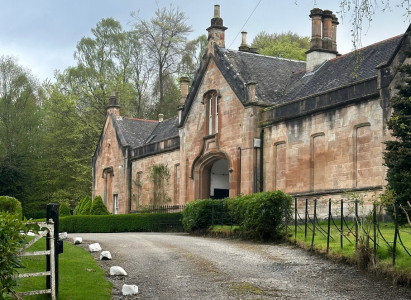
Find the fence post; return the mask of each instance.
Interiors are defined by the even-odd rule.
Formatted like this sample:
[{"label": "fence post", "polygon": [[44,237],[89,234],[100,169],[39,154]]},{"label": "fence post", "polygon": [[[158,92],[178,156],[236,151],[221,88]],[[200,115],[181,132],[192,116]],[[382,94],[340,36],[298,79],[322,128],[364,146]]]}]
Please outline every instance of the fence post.
[{"label": "fence post", "polygon": [[395,204],[395,231],[393,245],[393,266],[395,266],[396,254],[396,248],[398,232],[398,205]]},{"label": "fence post", "polygon": [[314,202],[314,209],[313,226],[313,230],[312,241],[311,245],[310,254],[312,255],[314,243],[315,234],[315,230],[316,226],[315,223],[316,217],[316,213],[317,199],[315,199]]},{"label": "fence post", "polygon": [[[46,250],[50,250],[50,238],[54,244],[54,258],[51,257],[51,255],[47,255],[46,262],[47,271],[51,271],[51,259],[54,259],[55,263],[54,264],[55,269],[54,274],[55,272],[54,283],[55,287],[56,299],[58,298],[59,286],[59,261],[58,256],[60,252],[59,241],[59,204],[49,203],[51,204],[47,204],[47,208],[46,219],[47,221],[52,219],[54,223],[54,235],[52,238],[48,232],[47,237],[48,241],[46,244]],[[47,289],[51,289],[52,284],[51,280],[51,276],[48,275],[46,278],[46,285]]]},{"label": "fence post", "polygon": [[357,251],[358,245],[358,201],[356,198],[355,203],[355,231],[356,233],[355,248]]},{"label": "fence post", "polygon": [[308,212],[308,199],[306,199],[305,202],[305,240],[307,237],[307,228]]},{"label": "fence post", "polygon": [[288,239],[288,200],[289,199],[285,198],[285,219],[286,235],[286,239]]},{"label": "fence post", "polygon": [[295,242],[296,244],[297,236],[297,198],[295,198],[295,219],[294,223],[295,229]]},{"label": "fence post", "polygon": [[374,240],[374,254],[373,252],[374,260],[374,264],[376,264],[377,250],[377,244],[376,240],[377,234],[376,229],[377,225],[376,214],[376,204],[374,204],[373,207],[373,222]]},{"label": "fence post", "polygon": [[341,232],[340,237],[340,246],[342,250],[343,247],[343,239],[344,235],[343,231],[344,229],[343,224],[344,220],[343,211],[343,199],[341,199],[341,212],[340,223],[341,221],[340,228]]},{"label": "fence post", "polygon": [[329,249],[330,233],[330,229],[331,213],[331,197],[329,200],[328,220],[327,237],[327,254],[329,253]]}]

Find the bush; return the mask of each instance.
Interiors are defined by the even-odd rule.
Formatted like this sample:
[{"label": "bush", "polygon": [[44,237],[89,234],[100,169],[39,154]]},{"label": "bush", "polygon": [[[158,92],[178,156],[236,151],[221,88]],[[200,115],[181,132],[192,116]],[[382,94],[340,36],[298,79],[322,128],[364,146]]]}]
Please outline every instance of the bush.
[{"label": "bush", "polygon": [[20,202],[15,198],[7,196],[0,196],[0,212],[2,211],[11,213],[12,214],[16,214],[18,215],[20,220],[22,219],[22,207]]},{"label": "bush", "polygon": [[181,213],[158,214],[152,213],[142,214],[111,215],[75,216],[64,217],[59,219],[59,232],[78,233],[100,233],[123,232],[143,232],[154,231],[155,225],[161,222],[172,222],[179,223],[182,217]]},{"label": "bush", "polygon": [[81,215],[81,213],[83,209],[85,202],[87,202],[87,198],[90,198],[87,196],[80,200],[80,201],[76,207],[74,211],[74,215]]},{"label": "bush", "polygon": [[92,205],[91,200],[89,196],[87,196],[80,201],[83,203],[80,203],[79,211],[75,214],[82,215],[89,215],[90,213],[91,203]]},{"label": "bush", "polygon": [[62,203],[59,208],[59,216],[62,217],[66,216],[70,216],[71,214],[70,208],[67,203]]},{"label": "bush", "polygon": [[110,215],[110,213],[107,209],[107,208],[103,202],[101,196],[96,196],[93,201],[91,207],[90,211],[90,215]]},{"label": "bush", "polygon": [[189,202],[185,207],[183,211],[183,223],[184,227],[187,231],[191,231],[201,229],[207,229],[212,223],[212,204],[214,204],[214,214],[218,216],[223,208],[229,214],[235,224],[243,226],[244,230],[256,233],[262,240],[278,238],[281,234],[283,224],[282,221],[285,216],[285,199],[288,199],[288,205],[291,206],[292,198],[281,191],[270,191],[248,195],[242,195],[232,199],[214,200],[208,199]]},{"label": "bush", "polygon": [[21,220],[17,218],[15,213],[1,212],[0,215],[0,251],[1,255],[0,260],[0,279],[2,287],[0,291],[0,299],[13,299],[10,294],[14,294],[17,282],[17,278],[13,277],[18,272],[14,269],[16,268],[22,267],[20,260],[16,254],[21,247],[25,244],[25,236],[19,233],[22,229],[26,234],[31,227],[25,225]]},{"label": "bush", "polygon": [[47,215],[47,213],[44,209],[44,211],[38,211],[26,212],[24,209],[23,214],[26,219],[45,219]]}]

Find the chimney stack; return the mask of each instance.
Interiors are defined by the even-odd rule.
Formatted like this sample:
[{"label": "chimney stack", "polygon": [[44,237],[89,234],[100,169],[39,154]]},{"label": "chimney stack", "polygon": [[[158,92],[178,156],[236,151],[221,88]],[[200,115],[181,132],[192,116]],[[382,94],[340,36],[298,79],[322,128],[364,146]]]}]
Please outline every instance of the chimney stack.
[{"label": "chimney stack", "polygon": [[120,106],[118,105],[117,98],[115,94],[115,92],[112,92],[109,98],[109,105],[107,109],[107,115],[112,114],[116,115],[117,117],[120,116],[119,109],[120,111]]},{"label": "chimney stack", "polygon": [[214,42],[220,47],[225,48],[225,30],[228,28],[223,26],[223,20],[220,15],[220,5],[215,5],[214,8],[214,16],[211,20],[211,25],[208,29],[207,27],[208,35],[208,39],[209,43]]},{"label": "chimney stack", "polygon": [[188,95],[188,89],[189,81],[190,81],[188,77],[181,77],[180,80],[180,88],[181,92],[180,101],[178,108],[179,123],[181,120],[181,113],[185,103],[186,99]]},{"label": "chimney stack", "polygon": [[250,50],[249,46],[248,46],[246,41],[247,31],[243,31],[245,30],[241,31],[242,37],[242,42],[239,48],[239,51],[245,52],[249,52]]},{"label": "chimney stack", "polygon": [[256,97],[255,98],[256,92],[256,86],[257,82],[253,81],[249,81],[251,82],[246,83],[247,92],[248,102],[254,102]]},{"label": "chimney stack", "polygon": [[163,114],[159,114],[159,122],[162,122],[163,120],[164,115]]},{"label": "chimney stack", "polygon": [[337,56],[336,31],[336,27],[338,24],[338,19],[332,13],[330,10],[322,10],[318,8],[314,8],[311,12],[310,16],[312,20],[312,35],[310,49],[306,52],[307,56],[306,72],[308,73],[314,71],[316,67],[317,67],[326,61],[334,58]]}]

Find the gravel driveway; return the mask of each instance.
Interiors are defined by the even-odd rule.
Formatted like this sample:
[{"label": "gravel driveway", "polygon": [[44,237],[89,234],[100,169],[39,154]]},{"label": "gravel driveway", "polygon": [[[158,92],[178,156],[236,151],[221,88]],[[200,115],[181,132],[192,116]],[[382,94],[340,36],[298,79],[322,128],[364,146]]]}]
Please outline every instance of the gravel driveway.
[{"label": "gravel driveway", "polygon": [[[108,278],[114,283],[113,299],[154,299],[158,300],[185,299],[349,299],[411,299],[411,290],[407,288],[394,288],[388,280],[378,280],[354,268],[338,264],[310,255],[306,251],[287,245],[258,244],[242,241],[195,237],[184,234],[144,233],[126,233],[104,234],[92,233],[94,234],[70,234],[69,237],[80,236],[85,243],[99,242],[103,249],[112,252],[113,260],[99,262],[101,267],[109,273],[109,267],[117,265],[123,267],[129,275],[124,278]],[[120,296],[123,283],[138,285],[140,293],[136,296]]]}]

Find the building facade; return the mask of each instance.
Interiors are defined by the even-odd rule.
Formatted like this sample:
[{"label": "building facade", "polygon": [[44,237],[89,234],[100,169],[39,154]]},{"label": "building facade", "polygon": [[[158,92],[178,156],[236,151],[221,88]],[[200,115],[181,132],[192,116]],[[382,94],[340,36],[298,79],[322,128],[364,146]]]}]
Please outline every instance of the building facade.
[{"label": "building facade", "polygon": [[[311,48],[307,53],[307,62],[264,56],[247,45],[245,31],[239,51],[226,49],[224,38],[226,28],[220,15],[220,7],[216,5],[208,32],[209,38],[208,50],[190,87],[187,78],[181,78],[181,96],[176,117],[166,120],[140,120],[122,117],[115,95],[111,96],[106,121],[92,161],[93,171],[93,196],[101,195],[111,213],[128,213],[143,205],[156,204],[183,204],[198,199],[232,197],[238,195],[270,190],[281,190],[295,197],[312,198],[341,198],[346,190],[361,191],[369,193],[382,191],[385,184],[385,169],[383,162],[384,141],[391,138],[386,125],[391,112],[388,103],[402,77],[395,68],[406,60],[405,53],[410,46],[409,27],[405,34],[372,45],[345,55],[339,55],[337,51],[337,18],[328,10],[313,9],[310,15],[312,22]],[[153,165],[167,167],[168,179],[161,187],[155,184],[150,176]],[[168,203],[159,203],[157,193],[165,187]]]}]

